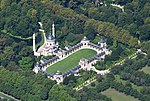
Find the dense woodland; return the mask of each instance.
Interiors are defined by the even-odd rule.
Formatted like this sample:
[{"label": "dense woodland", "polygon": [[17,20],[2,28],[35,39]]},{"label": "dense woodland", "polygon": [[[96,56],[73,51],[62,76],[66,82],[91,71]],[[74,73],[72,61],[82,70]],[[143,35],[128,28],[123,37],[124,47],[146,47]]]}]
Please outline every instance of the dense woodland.
[{"label": "dense woodland", "polygon": [[[112,2],[111,0],[5,0],[0,0],[0,67],[0,91],[13,96],[18,99],[25,101],[39,101],[43,100],[58,101],[111,101],[111,99],[106,96],[101,94],[101,92],[111,87],[117,90],[117,91],[125,93],[127,95],[131,95],[138,99],[142,101],[149,101],[150,97],[149,87],[150,85],[150,75],[138,70],[146,66],[150,66],[150,0],[116,0]],[[130,60],[126,61],[124,65],[112,67],[111,73],[103,77],[101,75],[97,75],[97,83],[92,83],[91,88],[86,87],[81,90],[77,92],[71,89],[78,83],[76,82],[81,80],[80,78],[76,78],[72,75],[65,79],[64,83],[60,85],[56,85],[56,82],[48,79],[42,74],[34,74],[32,69],[38,58],[33,56],[32,47],[32,40],[24,40],[17,38],[12,37],[15,36],[19,36],[23,38],[31,37],[33,33],[38,33],[39,26],[38,22],[42,22],[44,29],[48,36],[51,32],[51,26],[54,21],[56,28],[56,32],[57,40],[60,44],[61,49],[66,45],[73,45],[80,41],[86,35],[91,41],[95,40],[97,35],[100,35],[106,38],[108,45],[112,46],[113,54],[107,58],[102,62],[97,63],[97,68],[101,70],[107,68],[105,64],[109,65],[120,57],[126,57],[130,53],[129,49],[124,48],[140,48],[149,55],[145,56],[139,54],[137,58]],[[119,75],[121,79],[127,81],[125,85],[121,83],[116,82],[115,77],[117,75]],[[118,5],[124,6],[124,13],[120,8],[111,6],[110,3],[120,4]],[[87,80],[93,73],[88,71],[82,79]],[[142,86],[142,89],[139,91],[133,88],[131,84]],[[9,32],[12,36],[6,34]],[[100,5],[100,1],[104,2]],[[84,70],[80,72],[84,74]],[[140,40],[140,43],[137,41]]]}]

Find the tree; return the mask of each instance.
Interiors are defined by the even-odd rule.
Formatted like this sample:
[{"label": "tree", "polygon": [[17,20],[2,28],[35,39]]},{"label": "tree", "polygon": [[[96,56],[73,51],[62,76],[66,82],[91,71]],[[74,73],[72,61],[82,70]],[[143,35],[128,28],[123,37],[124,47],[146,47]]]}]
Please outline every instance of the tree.
[{"label": "tree", "polygon": [[131,37],[130,41],[129,39],[129,44],[133,47],[139,47],[138,43],[138,39],[136,38]]},{"label": "tree", "polygon": [[109,88],[110,86],[109,81],[107,80],[105,80],[101,82],[97,85],[96,84],[96,88],[97,92],[101,92]]},{"label": "tree", "polygon": [[134,36],[138,36],[136,34],[138,30],[138,26],[134,23],[133,23],[129,25],[127,29],[128,29],[128,31]]},{"label": "tree", "polygon": [[102,75],[101,74],[97,74],[97,78],[96,78],[98,82],[101,82],[102,80]]},{"label": "tree", "polygon": [[32,50],[30,46],[26,46],[26,45],[23,47],[22,48],[19,52],[19,55],[24,57],[31,56],[33,55],[31,54],[33,50]]},{"label": "tree", "polygon": [[30,8],[27,13],[27,15],[32,17],[36,17],[37,13],[37,11],[35,9],[31,8]]},{"label": "tree", "polygon": [[106,65],[104,61],[98,61],[94,66],[97,68],[95,69],[101,70],[105,70],[106,69]]},{"label": "tree", "polygon": [[78,6],[76,1],[70,0],[69,5],[70,8],[73,9],[77,8]]},{"label": "tree", "polygon": [[68,85],[74,87],[77,81],[76,82],[76,77],[73,75],[71,75],[67,77],[66,76],[63,82],[63,84]]},{"label": "tree", "polygon": [[147,25],[140,26],[139,31],[140,31],[139,36],[140,34],[140,39],[143,40],[150,40],[150,33],[149,35],[150,31],[150,25],[149,24]]},{"label": "tree", "polygon": [[144,24],[150,24],[150,17],[146,17],[148,18],[144,19]]},{"label": "tree", "polygon": [[97,32],[93,29],[90,27],[89,27],[85,29],[85,35],[86,35],[88,39],[92,40],[95,39]]},{"label": "tree", "polygon": [[148,54],[150,54],[150,41],[146,41],[148,42],[143,42],[142,46],[141,47],[142,50]]},{"label": "tree", "polygon": [[1,0],[0,4],[1,6],[0,7],[1,9],[5,9],[6,7],[11,5],[11,0]]},{"label": "tree", "polygon": [[128,17],[127,13],[120,13],[118,19],[118,26],[121,27],[125,25],[127,21],[127,15]]},{"label": "tree", "polygon": [[75,40],[75,34],[71,33],[69,33],[66,38],[67,41],[71,43],[72,42]]},{"label": "tree", "polygon": [[88,15],[90,18],[94,18],[94,19],[98,20],[100,16],[100,14],[98,10],[99,9],[92,7],[94,8],[90,8],[88,11]]},{"label": "tree", "polygon": [[10,61],[8,65],[7,64],[6,69],[10,70],[11,71],[17,71],[19,68],[15,62],[14,61]]},{"label": "tree", "polygon": [[76,99],[72,97],[64,90],[65,86],[61,85],[54,85],[50,91],[49,94],[49,101],[76,101]]},{"label": "tree", "polygon": [[7,70],[4,68],[0,67],[0,82],[1,80],[0,87],[0,91],[1,91],[5,93],[13,96],[18,99],[28,101],[26,100],[35,101],[47,100],[47,97],[48,93],[52,87],[55,83],[55,82],[47,78],[46,79],[44,75],[35,74],[35,73],[31,73],[32,71],[30,70],[29,69],[30,73],[32,74],[28,74],[29,72],[28,73],[24,71],[23,72],[20,68],[20,70],[16,72]]},{"label": "tree", "polygon": [[1,19],[0,22],[0,30],[4,29],[5,22],[4,19]]},{"label": "tree", "polygon": [[24,68],[28,68],[31,69],[33,65],[33,61],[31,57],[22,57],[21,61],[20,59],[19,62],[20,67]]}]

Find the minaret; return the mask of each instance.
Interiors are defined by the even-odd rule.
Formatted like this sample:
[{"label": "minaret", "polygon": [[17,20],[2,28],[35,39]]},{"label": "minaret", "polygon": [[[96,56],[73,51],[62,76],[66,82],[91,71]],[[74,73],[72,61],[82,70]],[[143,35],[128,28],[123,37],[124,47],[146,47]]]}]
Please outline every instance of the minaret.
[{"label": "minaret", "polygon": [[43,32],[44,39],[44,43],[46,43],[46,34],[47,33]]},{"label": "minaret", "polygon": [[53,22],[52,27],[52,35],[55,39],[55,26]]},{"label": "minaret", "polygon": [[35,43],[35,32],[33,35],[33,48],[34,54],[36,52]]}]

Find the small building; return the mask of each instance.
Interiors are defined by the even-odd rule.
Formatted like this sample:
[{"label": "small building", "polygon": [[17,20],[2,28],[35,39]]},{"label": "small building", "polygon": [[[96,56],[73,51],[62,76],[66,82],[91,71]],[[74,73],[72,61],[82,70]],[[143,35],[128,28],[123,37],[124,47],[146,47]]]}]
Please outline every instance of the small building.
[{"label": "small building", "polygon": [[62,73],[58,72],[57,71],[54,75],[53,73],[53,77],[50,79],[55,80],[56,80],[57,84],[58,84],[62,83],[64,78],[63,77]]},{"label": "small building", "polygon": [[38,73],[40,69],[40,68],[38,61],[34,67],[33,71],[36,73]]},{"label": "small building", "polygon": [[100,39],[98,43],[99,46],[100,44],[100,47],[105,48],[106,48],[107,45],[105,40],[101,39]]},{"label": "small building", "polygon": [[65,46],[66,51],[67,50],[69,50],[73,47],[69,45],[67,46]]},{"label": "small building", "polygon": [[83,46],[87,46],[90,41],[86,38],[88,37],[84,37],[81,41],[80,43],[84,44],[83,45]]}]

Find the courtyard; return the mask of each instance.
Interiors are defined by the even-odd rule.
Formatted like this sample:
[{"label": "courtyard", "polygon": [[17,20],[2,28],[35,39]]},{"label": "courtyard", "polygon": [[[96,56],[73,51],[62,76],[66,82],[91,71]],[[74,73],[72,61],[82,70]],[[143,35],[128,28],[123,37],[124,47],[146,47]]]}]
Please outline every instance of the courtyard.
[{"label": "courtyard", "polygon": [[48,67],[46,71],[50,73],[56,73],[58,71],[62,73],[66,72],[71,69],[75,66],[77,66],[81,58],[82,59],[83,58],[88,59],[93,56],[97,54],[97,52],[91,49],[82,49],[76,52],[64,59],[56,63],[49,67]]}]

